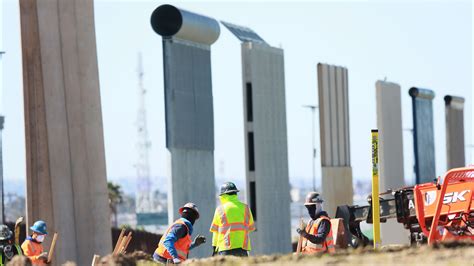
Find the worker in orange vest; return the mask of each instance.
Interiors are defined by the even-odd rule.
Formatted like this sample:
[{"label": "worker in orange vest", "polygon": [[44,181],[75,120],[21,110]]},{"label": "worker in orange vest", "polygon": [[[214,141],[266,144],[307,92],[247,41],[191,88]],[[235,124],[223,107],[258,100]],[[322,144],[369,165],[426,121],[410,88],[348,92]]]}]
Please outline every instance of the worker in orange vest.
[{"label": "worker in orange vest", "polygon": [[323,211],[322,205],[323,201],[318,192],[310,192],[306,197],[304,205],[307,209],[311,219],[307,225],[303,225],[297,229],[297,233],[303,237],[301,248],[301,252],[306,254],[321,253],[334,253],[335,249],[330,219],[327,212]]},{"label": "worker in orange vest", "polygon": [[157,248],[153,255],[154,261],[164,264],[170,264],[168,263],[178,264],[187,259],[190,250],[206,242],[206,239],[203,235],[197,235],[193,242],[191,236],[193,232],[193,226],[196,220],[199,219],[199,212],[197,206],[193,203],[187,203],[178,210],[182,218],[175,221],[167,230],[161,238]]},{"label": "worker in orange vest", "polygon": [[31,261],[33,265],[46,265],[47,259],[47,254],[49,253],[43,251],[43,247],[42,244],[47,234],[46,222],[39,220],[34,223],[30,228],[33,232],[31,236],[28,236],[21,246],[24,255],[28,257]]}]

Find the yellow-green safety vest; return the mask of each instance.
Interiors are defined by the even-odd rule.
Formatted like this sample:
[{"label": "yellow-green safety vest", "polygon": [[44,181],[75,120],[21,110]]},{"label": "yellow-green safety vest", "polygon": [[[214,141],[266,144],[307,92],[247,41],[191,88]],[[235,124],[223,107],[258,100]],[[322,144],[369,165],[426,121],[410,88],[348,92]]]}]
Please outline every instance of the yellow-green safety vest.
[{"label": "yellow-green safety vest", "polygon": [[[17,251],[17,255],[22,255],[22,252],[20,247],[18,247],[20,246],[16,244],[12,245],[15,247]],[[3,260],[4,260],[3,256],[3,252],[0,252],[0,266],[2,266],[6,265],[6,263],[4,264]]]},{"label": "yellow-green safety vest", "polygon": [[217,251],[224,251],[239,248],[249,251],[251,250],[251,246],[249,236],[249,232],[255,231],[255,226],[250,208],[245,204],[239,201],[237,195],[220,195],[221,206],[217,207],[214,216],[210,229],[213,234],[212,245],[216,247]]}]

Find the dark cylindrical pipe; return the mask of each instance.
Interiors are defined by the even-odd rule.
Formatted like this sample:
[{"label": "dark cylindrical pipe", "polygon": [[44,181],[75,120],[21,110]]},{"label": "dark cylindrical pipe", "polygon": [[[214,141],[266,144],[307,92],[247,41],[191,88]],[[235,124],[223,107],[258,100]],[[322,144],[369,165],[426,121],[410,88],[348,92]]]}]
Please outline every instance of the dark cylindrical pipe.
[{"label": "dark cylindrical pipe", "polygon": [[427,89],[425,89],[413,87],[409,89],[409,95],[413,97],[420,98],[428,99],[430,100],[434,98],[435,96],[435,95],[434,91]]},{"label": "dark cylindrical pipe", "polygon": [[447,95],[444,97],[445,105],[448,106],[452,104],[459,104],[463,105],[465,101],[466,100],[462,97],[449,95]]},{"label": "dark cylindrical pipe", "polygon": [[153,11],[151,18],[151,26],[156,33],[164,37],[171,37],[208,45],[213,44],[218,39],[220,32],[220,28],[218,22],[214,19],[201,15],[177,8],[168,4],[160,6]]}]

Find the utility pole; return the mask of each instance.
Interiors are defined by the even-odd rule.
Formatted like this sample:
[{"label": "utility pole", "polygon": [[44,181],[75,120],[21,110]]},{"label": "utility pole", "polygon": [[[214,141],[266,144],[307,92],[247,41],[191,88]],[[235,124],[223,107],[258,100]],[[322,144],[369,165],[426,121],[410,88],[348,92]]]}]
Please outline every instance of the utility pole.
[{"label": "utility pole", "polygon": [[316,156],[317,154],[315,144],[315,113],[318,106],[314,105],[303,105],[303,107],[311,109],[312,115],[312,165],[313,185],[313,191],[316,191],[316,168],[315,170],[316,164]]}]

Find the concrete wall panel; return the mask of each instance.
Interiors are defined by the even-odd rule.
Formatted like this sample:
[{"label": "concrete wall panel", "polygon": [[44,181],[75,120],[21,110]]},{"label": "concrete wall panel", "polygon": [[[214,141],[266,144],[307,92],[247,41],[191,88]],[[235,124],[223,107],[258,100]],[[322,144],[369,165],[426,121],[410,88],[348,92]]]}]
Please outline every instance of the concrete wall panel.
[{"label": "concrete wall panel", "polygon": [[[377,125],[379,131],[379,145],[380,191],[383,192],[389,189],[395,189],[404,187],[403,141],[401,102],[401,92],[399,84],[381,81],[376,81]],[[409,244],[408,231],[400,224],[395,221],[389,221],[381,224],[381,234],[383,244]]]},{"label": "concrete wall panel", "polygon": [[416,184],[431,182],[436,178],[435,157],[434,131],[433,118],[433,112],[432,101],[435,96],[434,92],[430,90],[417,88],[414,87],[410,89],[409,93],[412,98],[412,104],[414,129],[414,142],[415,162]]},{"label": "concrete wall panel", "polygon": [[[92,1],[22,1],[20,3],[20,11],[22,38],[24,95],[25,103],[25,128],[27,155],[27,222],[30,226],[35,220],[41,219],[46,221],[50,232],[58,232],[60,236],[55,254],[55,263],[59,264],[69,260],[75,261],[79,265],[90,263],[90,258],[95,254],[104,255],[111,252],[110,221],[107,194],[105,159],[102,122]],[[52,238],[48,238],[47,247]]]},{"label": "concrete wall panel", "polygon": [[322,177],[323,175],[322,184],[322,195],[324,199],[324,209],[329,213],[330,217],[334,217],[336,212],[337,206],[344,205],[351,205],[353,200],[352,173],[352,167],[322,167]]},{"label": "concrete wall panel", "polygon": [[446,117],[446,133],[447,155],[447,170],[454,168],[461,167],[465,167],[465,153],[464,130],[464,98],[460,97],[452,96],[448,95],[444,97],[446,109],[445,107]]},{"label": "concrete wall panel", "polygon": [[169,223],[171,224],[175,220],[180,217],[178,209],[188,202],[194,202],[197,206],[201,214],[194,226],[194,236],[198,234],[204,235],[208,241],[198,248],[191,251],[190,257],[207,257],[210,253],[212,236],[209,231],[216,205],[215,185],[214,174],[214,158],[213,151],[190,149],[169,148],[169,154],[170,172],[168,176],[169,187],[168,198]]},{"label": "concrete wall panel", "polygon": [[167,39],[163,41],[164,52],[166,55],[165,66],[167,75],[165,81],[165,95],[167,104],[166,117],[167,147],[187,149],[214,150],[214,134],[213,111],[210,52],[209,48],[200,48],[178,40]]},{"label": "concrete wall panel", "polygon": [[[290,195],[288,161],[285,90],[283,50],[259,43],[245,42],[242,46],[244,108],[247,163],[247,191],[248,201],[253,210],[258,231],[251,235],[252,243],[252,254],[286,253],[291,251]],[[255,160],[252,170],[249,164],[249,151],[251,143],[253,143],[254,159]],[[253,116],[252,122],[248,120],[249,104],[251,105]],[[252,102],[249,102],[247,93],[251,93]],[[249,141],[249,133],[253,135],[253,141]],[[252,196],[252,188],[256,191]],[[275,233],[275,228],[278,228],[278,233]]]},{"label": "concrete wall panel", "polygon": [[322,167],[322,193],[325,198],[325,208],[330,215],[334,215],[337,207],[339,205],[352,203],[352,171],[350,167],[350,149],[349,126],[348,72],[346,68],[319,63],[317,68],[318,74],[318,90],[319,100],[320,122],[321,161]]},{"label": "concrete wall panel", "polygon": [[187,202],[194,202],[200,210],[200,218],[195,225],[194,234],[201,234],[207,237],[209,241],[201,247],[191,252],[191,257],[203,257],[208,256],[211,249],[211,237],[209,230],[216,203],[214,172],[214,132],[210,45],[217,40],[220,31],[217,21],[211,18],[182,10],[170,5],[161,5],[153,12],[151,20],[152,28],[159,34],[163,36],[163,47],[165,98],[166,132],[167,148],[169,152],[169,180],[168,202],[169,224],[180,217],[177,210]]}]

